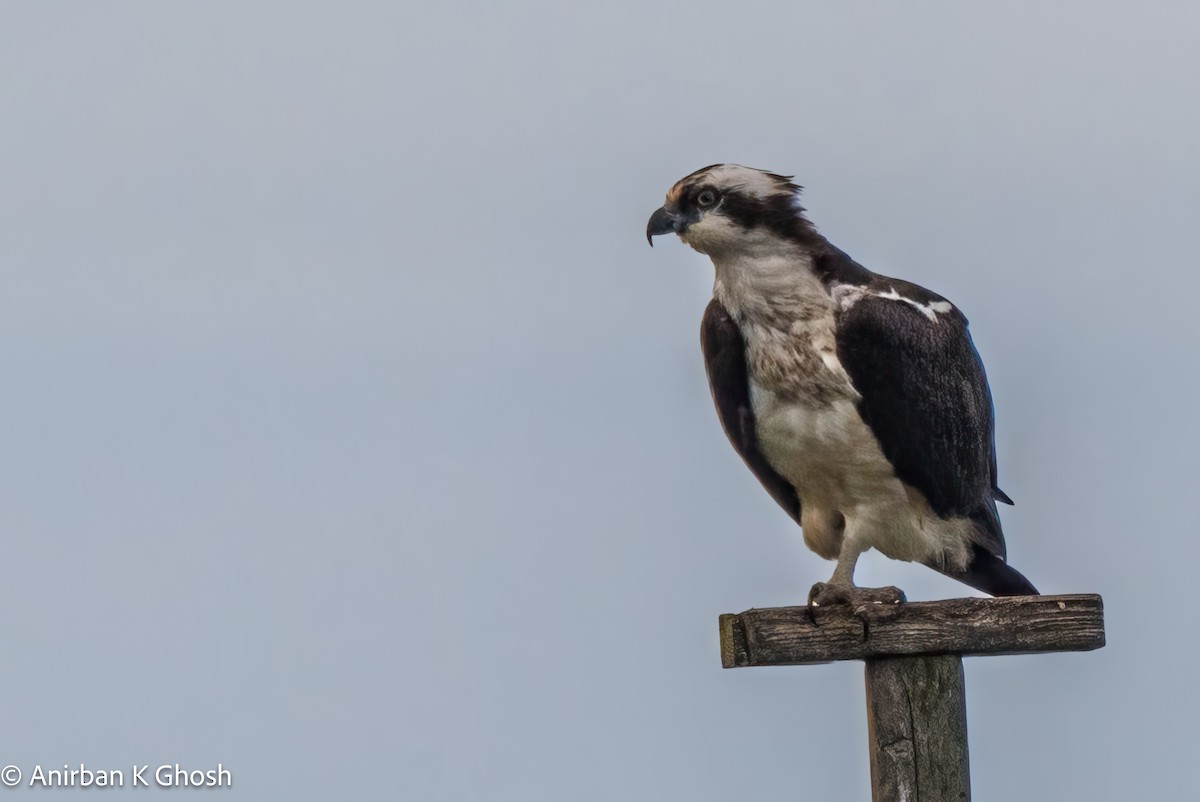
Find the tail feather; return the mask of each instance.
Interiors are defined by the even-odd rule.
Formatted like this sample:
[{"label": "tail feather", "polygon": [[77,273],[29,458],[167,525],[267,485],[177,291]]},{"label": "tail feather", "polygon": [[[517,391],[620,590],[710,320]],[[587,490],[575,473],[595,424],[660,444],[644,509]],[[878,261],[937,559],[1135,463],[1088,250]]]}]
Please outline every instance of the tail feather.
[{"label": "tail feather", "polygon": [[933,566],[943,574],[993,596],[1010,596],[1039,595],[1038,591],[1027,578],[1000,558],[975,543],[971,561],[966,570],[961,573]]}]

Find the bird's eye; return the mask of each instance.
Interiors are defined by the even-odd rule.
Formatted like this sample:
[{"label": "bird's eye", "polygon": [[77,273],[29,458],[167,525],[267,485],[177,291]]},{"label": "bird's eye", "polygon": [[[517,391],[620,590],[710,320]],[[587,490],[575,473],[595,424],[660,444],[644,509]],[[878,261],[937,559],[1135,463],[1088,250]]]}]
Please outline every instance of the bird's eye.
[{"label": "bird's eye", "polygon": [[697,204],[702,208],[707,208],[712,206],[716,203],[717,195],[715,191],[707,189],[700,192],[696,197]]}]

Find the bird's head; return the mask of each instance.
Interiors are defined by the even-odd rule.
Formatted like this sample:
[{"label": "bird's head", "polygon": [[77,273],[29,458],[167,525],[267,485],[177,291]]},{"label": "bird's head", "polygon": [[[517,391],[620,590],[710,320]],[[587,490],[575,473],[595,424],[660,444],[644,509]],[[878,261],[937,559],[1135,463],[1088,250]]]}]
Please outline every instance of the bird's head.
[{"label": "bird's head", "polygon": [[647,238],[653,246],[652,236],[674,233],[694,249],[714,257],[736,251],[811,245],[821,237],[805,217],[799,199],[800,188],[787,177],[756,169],[730,164],[720,164],[703,168],[678,181],[667,194],[665,204],[653,213],[647,227]]}]

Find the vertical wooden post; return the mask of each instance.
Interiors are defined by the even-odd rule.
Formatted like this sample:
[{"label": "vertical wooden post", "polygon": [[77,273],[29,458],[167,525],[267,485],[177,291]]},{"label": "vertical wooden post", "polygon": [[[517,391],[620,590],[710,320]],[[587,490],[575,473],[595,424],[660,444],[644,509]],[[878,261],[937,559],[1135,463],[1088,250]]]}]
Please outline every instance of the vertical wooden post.
[{"label": "vertical wooden post", "polygon": [[970,798],[969,766],[967,740],[965,686],[961,656],[956,655],[868,659],[865,667],[872,792],[873,802],[967,802]]}]

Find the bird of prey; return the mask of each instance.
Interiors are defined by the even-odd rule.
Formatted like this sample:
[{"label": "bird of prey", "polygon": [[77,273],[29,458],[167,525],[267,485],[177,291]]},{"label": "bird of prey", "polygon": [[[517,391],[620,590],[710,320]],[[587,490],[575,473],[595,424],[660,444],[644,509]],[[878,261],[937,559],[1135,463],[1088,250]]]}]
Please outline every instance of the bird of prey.
[{"label": "bird of prey", "polygon": [[1013,503],[998,487],[990,389],[963,314],[948,300],[913,283],[873,273],[831,244],[806,217],[797,186],[788,177],[732,164],[708,166],[676,182],[648,222],[647,237],[672,233],[712,260],[715,270],[714,296],[702,318],[701,343],[713,399],[724,430],[736,451],[778,504],[800,525],[806,546],[837,565],[829,581],[813,586],[808,604],[899,602],[905,598],[897,588],[859,588],[852,581],[859,554],[873,547],[892,559],[919,562],[991,595],[1034,595],[1038,591],[1008,563],[996,502]]}]

